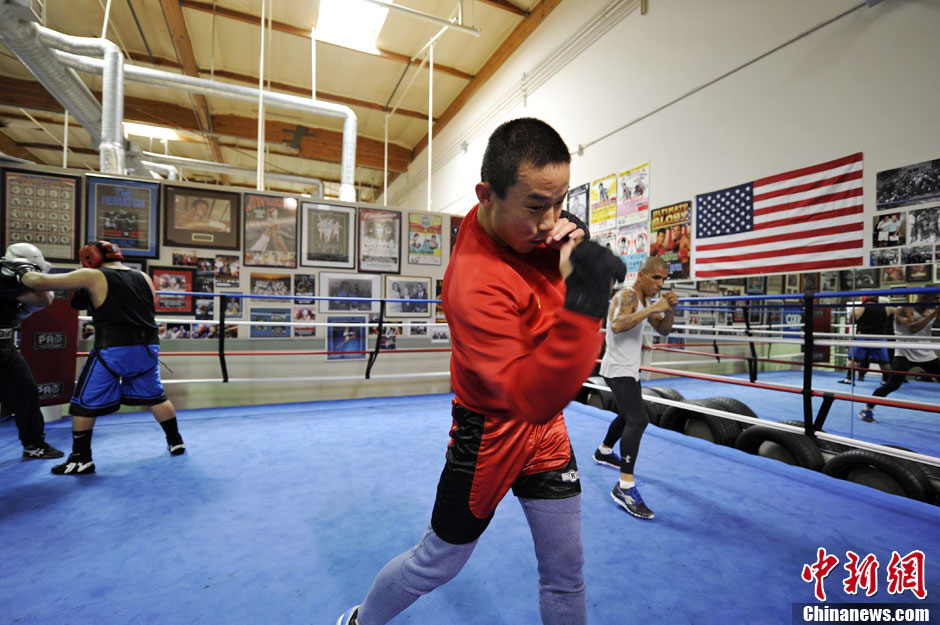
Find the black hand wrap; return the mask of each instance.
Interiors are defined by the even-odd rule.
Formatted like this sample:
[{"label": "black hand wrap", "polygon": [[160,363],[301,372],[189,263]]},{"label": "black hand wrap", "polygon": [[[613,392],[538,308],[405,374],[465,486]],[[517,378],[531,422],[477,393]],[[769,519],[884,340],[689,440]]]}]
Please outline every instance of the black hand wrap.
[{"label": "black hand wrap", "polygon": [[81,311],[82,310],[88,310],[92,305],[90,293],[87,289],[78,289],[73,294],[70,300],[70,305],[73,309]]},{"label": "black hand wrap", "polygon": [[560,215],[562,217],[567,219],[580,229],[584,231],[585,235],[584,240],[590,240],[591,238],[590,232],[588,227],[583,221],[573,214],[565,210],[563,210]]},{"label": "black hand wrap", "polygon": [[0,259],[0,273],[5,276],[14,277],[18,283],[22,284],[22,276],[29,272],[33,271],[40,272],[41,270],[39,266],[31,261],[17,258],[18,259]]},{"label": "black hand wrap", "polygon": [[573,268],[571,273],[566,279],[567,290],[564,307],[570,310],[595,317],[602,318],[606,315],[613,282],[621,282],[626,276],[626,267],[622,260],[610,250],[592,241],[585,241],[575,247],[570,258]]}]

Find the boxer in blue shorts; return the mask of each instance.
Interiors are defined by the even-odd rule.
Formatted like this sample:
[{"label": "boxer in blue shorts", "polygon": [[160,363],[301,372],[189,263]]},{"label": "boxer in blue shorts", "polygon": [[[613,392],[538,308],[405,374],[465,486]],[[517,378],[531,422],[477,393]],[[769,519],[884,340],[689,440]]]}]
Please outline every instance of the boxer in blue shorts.
[{"label": "boxer in blue shorts", "polygon": [[27,268],[18,270],[17,279],[25,286],[37,291],[66,289],[75,291],[71,303],[75,309],[89,309],[95,329],[95,345],[83,367],[69,409],[72,418],[73,450],[66,462],[51,468],[54,474],[87,474],[95,471],[91,453],[91,437],[96,417],[117,412],[121,405],[148,406],[164,431],[170,455],[182,455],[186,448],[179,433],[174,406],[167,398],[160,380],[158,327],[155,321],[155,289],[148,275],[123,265],[123,255],[117,245],[102,240],[85,245],[79,252],[82,268],[68,273],[48,275]]},{"label": "boxer in blue shorts", "polygon": [[[876,296],[864,296],[862,300],[862,305],[851,307],[848,322],[856,325],[856,334],[858,340],[871,341],[886,341],[886,338],[867,338],[867,335],[885,335],[888,319],[884,304],[879,304]],[[885,372],[889,365],[889,355],[886,347],[872,347],[854,346],[847,364],[847,376],[839,382],[845,384],[853,384],[853,374],[858,370],[858,381],[863,381],[871,362],[878,363],[882,371],[882,380],[887,381],[889,375]]]}]

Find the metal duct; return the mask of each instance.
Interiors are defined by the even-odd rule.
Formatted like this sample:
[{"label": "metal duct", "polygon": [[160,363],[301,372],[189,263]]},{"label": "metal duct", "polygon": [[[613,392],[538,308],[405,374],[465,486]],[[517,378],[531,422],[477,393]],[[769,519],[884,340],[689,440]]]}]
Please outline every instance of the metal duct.
[{"label": "metal duct", "polygon": [[162,173],[166,176],[168,180],[179,180],[179,169],[172,165],[145,160],[141,160],[140,164],[144,167],[152,172]]},{"label": "metal duct", "polygon": [[[356,200],[354,179],[357,121],[355,113],[347,106],[264,90],[264,102],[294,111],[344,118],[341,172],[340,200],[352,202]],[[168,88],[183,88],[190,92],[254,103],[259,99],[259,89],[218,82],[131,65],[125,65],[124,70],[125,79]],[[64,64],[81,71],[100,74],[105,70],[103,60],[54,50],[53,55]]]},{"label": "metal duct", "polygon": [[[149,167],[152,162],[159,163],[164,163],[175,166],[180,169],[188,169],[236,175],[252,178],[256,178],[258,172],[253,168],[241,167],[208,161],[148,152],[142,152],[142,156],[147,160],[141,162]],[[314,185],[317,189],[315,197],[322,198],[324,193],[323,181],[319,179],[267,171],[264,174],[266,178],[299,184]]]}]

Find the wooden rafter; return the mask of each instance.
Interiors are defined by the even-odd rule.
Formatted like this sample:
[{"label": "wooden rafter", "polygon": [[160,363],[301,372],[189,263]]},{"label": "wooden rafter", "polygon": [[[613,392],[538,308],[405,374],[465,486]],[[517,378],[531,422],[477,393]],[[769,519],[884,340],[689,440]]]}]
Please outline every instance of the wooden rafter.
[{"label": "wooden rafter", "polygon": [[504,10],[524,17],[528,15],[528,11],[517,6],[506,0],[480,0],[481,2]]},{"label": "wooden rafter", "polygon": [[[260,16],[231,9],[217,6],[213,8],[213,3],[197,0],[178,0],[183,7],[210,13],[214,11],[217,16],[231,19],[255,25],[260,25]],[[318,40],[318,44],[340,47],[344,50],[348,50],[359,53],[389,59],[408,64],[418,65],[420,60],[412,61],[409,56],[385,50],[379,49],[378,55]],[[304,28],[278,21],[272,21],[270,26],[273,30],[297,36],[310,40],[311,36],[310,28]],[[472,80],[475,76],[456,68],[436,63],[434,70],[466,80]]]},{"label": "wooden rafter", "polygon": [[41,164],[44,161],[28,150],[27,147],[16,142],[11,137],[0,129],[0,151],[12,156],[36,162]]},{"label": "wooden rafter", "polygon": [[[563,0],[542,0],[517,26],[498,49],[494,52],[481,68],[473,81],[468,84],[457,96],[439,117],[433,128],[433,132],[437,134],[453,119],[474,93],[480,89],[559,4]],[[427,134],[414,146],[412,154],[413,158],[427,146],[428,140]]]},{"label": "wooden rafter", "polygon": [[[199,71],[188,30],[183,15],[179,0],[161,0],[161,4],[172,41],[184,73],[189,76],[198,77]],[[196,116],[202,131],[206,136],[207,143],[213,160],[220,163],[224,163],[224,159],[217,139],[210,135],[213,131],[212,116],[207,99],[203,94],[191,94]],[[221,177],[224,184],[228,184],[228,178],[224,173]]]}]

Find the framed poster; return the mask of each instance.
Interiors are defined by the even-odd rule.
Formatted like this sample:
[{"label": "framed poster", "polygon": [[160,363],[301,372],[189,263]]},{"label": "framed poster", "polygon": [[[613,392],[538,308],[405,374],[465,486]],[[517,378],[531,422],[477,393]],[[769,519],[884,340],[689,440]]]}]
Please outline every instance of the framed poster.
[{"label": "framed poster", "polygon": [[321,312],[357,311],[378,313],[380,309],[381,287],[381,276],[374,276],[349,273],[339,273],[319,272],[319,296],[325,298],[329,297],[346,298],[366,298],[372,301],[359,301],[344,299],[321,299],[318,304]]},{"label": "framed poster", "polygon": [[[295,324],[305,322],[312,324],[316,322],[316,309],[314,305],[306,306],[294,307],[293,312]],[[315,337],[317,333],[317,325],[293,325],[293,337]]]},{"label": "framed poster", "polygon": [[165,220],[163,245],[182,245],[213,249],[232,250],[239,250],[240,218],[240,193],[183,187],[164,186],[164,210]]},{"label": "framed poster", "polygon": [[239,256],[233,255],[217,255],[214,259],[215,281],[218,286],[229,287],[238,287],[240,282],[240,260]]},{"label": "framed poster", "polygon": [[[250,338],[289,338],[291,334],[291,329],[290,325],[281,325],[291,323],[291,310],[287,308],[253,308],[250,312],[250,321],[255,322],[260,322],[260,325],[250,325]],[[269,323],[274,325],[265,325]]]},{"label": "framed poster", "polygon": [[761,295],[766,293],[766,277],[764,276],[746,277],[745,293],[749,295]]},{"label": "framed poster", "polygon": [[[431,279],[426,277],[396,276],[385,276],[386,314],[390,317],[430,317],[432,304],[428,301],[430,296]],[[419,300],[413,302],[408,300]]]},{"label": "framed poster", "polygon": [[3,234],[3,249],[14,243],[24,242],[40,246],[47,261],[76,262],[79,245],[79,229],[78,218],[81,193],[81,178],[77,176],[21,171],[5,168],[2,179],[2,193],[3,201],[0,205],[0,230]]},{"label": "framed poster", "polygon": [[878,288],[880,284],[880,274],[878,269],[852,269],[840,271],[840,290],[864,289],[869,288]]},{"label": "framed poster", "polygon": [[905,268],[900,266],[891,266],[881,268],[881,281],[882,285],[897,284],[903,283],[906,279]]},{"label": "framed poster", "polygon": [[301,299],[296,296],[305,296],[316,297],[316,291],[315,286],[317,277],[313,274],[302,274],[298,273],[293,275],[293,282],[294,286],[293,293],[295,297],[293,301],[294,305],[315,305],[315,300],[311,299]]},{"label": "framed poster", "polygon": [[296,240],[297,236],[297,199],[290,197],[245,193],[244,198],[244,265],[249,266],[262,266],[295,268],[297,264]]},{"label": "framed poster", "polygon": [[[249,279],[250,293],[254,295],[262,295],[291,296],[291,275],[286,273],[262,273],[252,272]],[[288,300],[280,300],[277,298],[252,298],[252,302],[276,302],[288,304],[292,302]]]},{"label": "framed poster", "polygon": [[141,181],[92,175],[86,175],[87,200],[86,205],[87,216],[86,239],[109,241],[118,245],[125,256],[149,258],[158,258],[157,234],[159,226],[159,184]]},{"label": "framed poster", "polygon": [[355,243],[356,211],[355,207],[338,206],[304,201],[301,205],[302,229],[300,265],[305,266],[314,266],[351,269],[355,268]]},{"label": "framed poster", "polygon": [[332,316],[328,318],[327,347],[327,360],[364,359],[366,355],[366,316]]},{"label": "framed poster", "polygon": [[[173,291],[186,292],[193,292],[195,281],[195,268],[181,267],[164,267],[150,266],[149,274],[154,284],[156,291],[161,292]],[[194,311],[194,297],[190,295],[180,295],[158,294],[155,300],[155,310],[157,314],[169,314],[192,315]]]},{"label": "framed poster", "polygon": [[359,208],[359,271],[366,272],[389,273],[398,273],[400,269],[400,262],[401,212],[378,209]]},{"label": "framed poster", "polygon": [[[245,299],[241,297],[226,297],[225,302],[225,313],[226,319],[242,319]],[[242,292],[225,292],[229,295],[242,295]]]},{"label": "framed poster", "polygon": [[917,264],[915,265],[910,265],[906,267],[906,278],[907,282],[915,283],[920,282],[927,282],[931,280],[931,270],[932,264]]},{"label": "framed poster", "polygon": [[585,183],[568,191],[566,210],[587,225],[589,222],[588,207],[589,201],[590,187],[590,183]]},{"label": "framed poster", "polygon": [[820,283],[819,290],[825,292],[827,291],[832,292],[837,291],[839,287],[839,271],[825,271],[820,273]]},{"label": "framed poster", "polygon": [[409,213],[408,250],[408,263],[422,265],[442,265],[442,257],[441,242],[442,238],[442,216],[419,213]]}]

